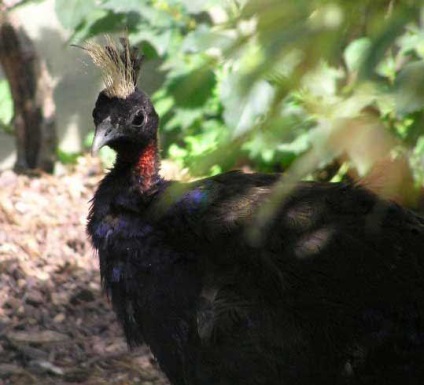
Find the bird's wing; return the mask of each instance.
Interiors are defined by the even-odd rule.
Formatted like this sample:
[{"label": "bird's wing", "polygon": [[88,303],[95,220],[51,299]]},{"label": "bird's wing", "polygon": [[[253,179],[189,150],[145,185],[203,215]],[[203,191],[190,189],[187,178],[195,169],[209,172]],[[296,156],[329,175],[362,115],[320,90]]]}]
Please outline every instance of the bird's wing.
[{"label": "bird's wing", "polygon": [[[171,184],[161,193],[156,205],[152,205],[154,211],[159,217],[158,222],[169,243],[175,247],[209,256],[213,263],[250,263],[275,271],[302,269],[302,277],[305,269],[322,269],[326,275],[342,277],[351,273],[352,269],[380,269],[385,266],[388,272],[392,266],[402,262],[422,266],[419,256],[424,246],[424,219],[413,213],[393,203],[382,200],[366,189],[346,184],[300,182],[281,200],[274,201],[274,191],[280,175],[250,174],[231,172],[187,184]],[[260,217],[264,207],[271,208],[271,214],[262,222]]]},{"label": "bird's wing", "polygon": [[[424,261],[421,255],[424,248],[424,219],[392,203],[382,200],[362,187],[340,184],[298,183],[282,201],[276,203],[274,213],[256,236],[257,214],[264,205],[272,201],[273,189],[278,179],[278,175],[228,173],[188,184],[169,185],[162,196],[168,203],[159,222],[172,247],[204,258],[206,275],[198,308],[198,334],[203,343],[222,351],[242,351],[255,355],[255,350],[284,352],[288,343],[299,355],[295,360],[302,360],[302,351],[328,349],[336,356],[356,357],[358,349],[371,352],[387,349],[393,355],[394,345],[411,340],[421,349],[424,345],[424,338],[416,325],[417,320],[424,316],[419,314],[424,305]],[[361,358],[352,358],[351,366],[364,366]],[[272,363],[268,356],[265,362]],[[285,358],[290,362],[290,354]]]},{"label": "bird's wing", "polygon": [[254,217],[255,211],[266,199],[270,195],[272,187],[278,179],[279,175],[251,174],[245,174],[235,171],[189,183],[173,183],[167,186],[151,210],[160,215],[163,223],[178,221],[184,222],[185,226],[177,226],[185,232],[191,231],[198,236],[210,241],[216,240],[234,233]]}]

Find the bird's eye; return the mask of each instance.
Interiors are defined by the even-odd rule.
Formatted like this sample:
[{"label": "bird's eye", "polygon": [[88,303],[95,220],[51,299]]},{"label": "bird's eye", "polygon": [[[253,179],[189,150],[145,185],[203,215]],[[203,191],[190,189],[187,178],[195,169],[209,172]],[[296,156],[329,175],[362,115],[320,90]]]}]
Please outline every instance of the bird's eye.
[{"label": "bird's eye", "polygon": [[137,127],[141,127],[143,125],[144,121],[144,114],[142,112],[138,112],[134,117],[132,123],[133,126]]}]

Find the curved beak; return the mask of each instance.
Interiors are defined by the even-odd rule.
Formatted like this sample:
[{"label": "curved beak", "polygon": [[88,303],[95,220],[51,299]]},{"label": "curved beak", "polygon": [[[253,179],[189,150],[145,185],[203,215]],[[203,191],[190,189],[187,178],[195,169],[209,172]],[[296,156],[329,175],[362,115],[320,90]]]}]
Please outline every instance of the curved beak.
[{"label": "curved beak", "polygon": [[110,116],[96,127],[95,133],[91,149],[92,156],[95,156],[101,148],[109,143],[113,137],[114,128],[111,122]]}]

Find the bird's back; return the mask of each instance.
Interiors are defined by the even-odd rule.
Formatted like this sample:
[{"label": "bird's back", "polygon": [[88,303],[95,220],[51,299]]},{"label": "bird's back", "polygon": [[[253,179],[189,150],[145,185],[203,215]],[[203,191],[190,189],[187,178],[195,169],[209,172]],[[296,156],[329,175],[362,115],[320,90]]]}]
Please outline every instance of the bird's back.
[{"label": "bird's back", "polygon": [[185,185],[163,181],[149,197],[115,191],[107,213],[95,224],[95,209],[89,227],[102,261],[102,275],[129,341],[136,344],[144,340],[150,345],[162,368],[174,384],[317,384],[321,383],[350,384],[396,383],[402,377],[417,382],[423,370],[424,350],[424,306],[423,271],[424,221],[416,215],[392,203],[383,201],[362,188],[343,184],[302,183],[293,188],[281,203],[275,205],[268,221],[258,222],[257,213],[270,201],[277,176],[256,174],[230,173]]}]

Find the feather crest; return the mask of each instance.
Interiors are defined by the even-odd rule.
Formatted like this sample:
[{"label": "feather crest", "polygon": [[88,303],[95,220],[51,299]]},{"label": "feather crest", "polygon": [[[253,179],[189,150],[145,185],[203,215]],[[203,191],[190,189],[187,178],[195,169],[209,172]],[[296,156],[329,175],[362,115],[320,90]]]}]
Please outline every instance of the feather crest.
[{"label": "feather crest", "polygon": [[127,37],[120,39],[122,50],[118,45],[110,36],[106,35],[105,38],[106,42],[105,46],[93,41],[86,41],[81,48],[86,51],[95,65],[100,69],[105,88],[104,92],[109,97],[116,97],[124,99],[134,92],[137,84],[137,79],[141,66],[143,56],[139,56],[137,48],[131,48]]}]

